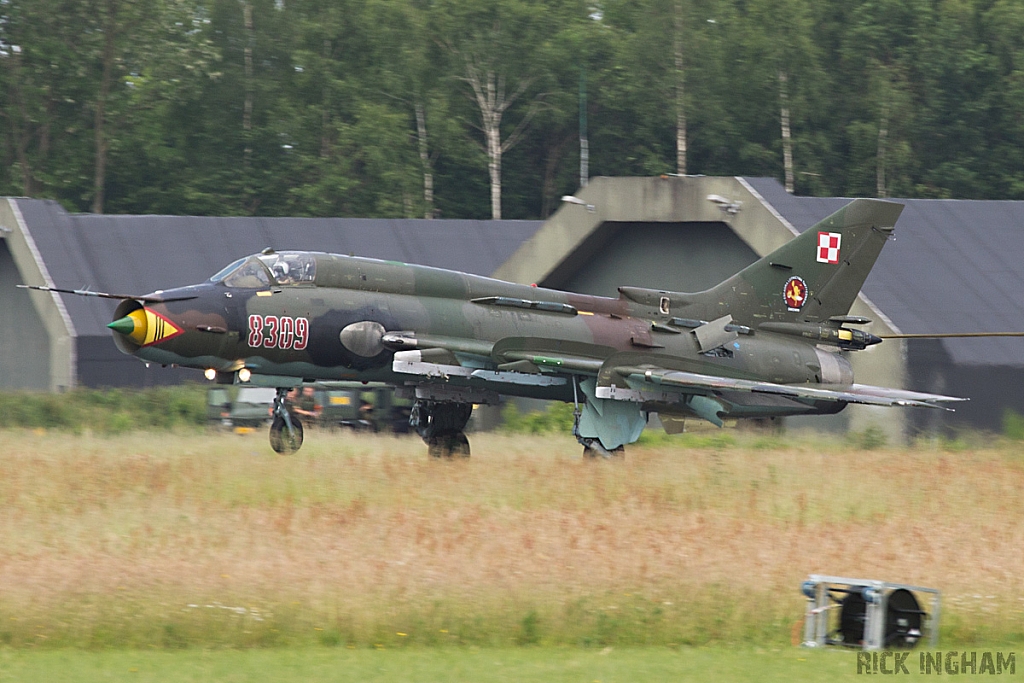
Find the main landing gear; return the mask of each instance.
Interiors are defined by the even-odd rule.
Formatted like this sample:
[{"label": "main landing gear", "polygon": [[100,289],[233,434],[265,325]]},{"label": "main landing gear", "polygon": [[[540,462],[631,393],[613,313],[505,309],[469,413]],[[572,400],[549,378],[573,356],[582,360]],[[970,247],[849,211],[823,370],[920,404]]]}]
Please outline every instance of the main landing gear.
[{"label": "main landing gear", "polygon": [[299,419],[288,411],[285,405],[285,398],[289,390],[285,388],[278,388],[273,407],[273,419],[270,429],[269,436],[272,449],[276,452],[282,454],[289,454],[299,450],[303,442],[303,428]]},{"label": "main landing gear", "polygon": [[410,425],[428,446],[429,456],[436,458],[469,457],[470,449],[468,439],[463,431],[472,413],[472,403],[446,403],[422,400],[415,403],[410,414]]},{"label": "main landing gear", "polygon": [[588,459],[599,458],[604,458],[625,457],[625,450],[623,444],[613,449],[605,449],[598,439],[587,439],[578,437],[578,441],[583,445],[583,456]]},{"label": "main landing gear", "polygon": [[625,457],[624,444],[612,449],[605,448],[599,438],[585,437],[580,433],[580,424],[583,412],[578,396],[576,379],[574,376],[573,383],[574,413],[573,434],[583,447],[583,457],[587,459]]}]

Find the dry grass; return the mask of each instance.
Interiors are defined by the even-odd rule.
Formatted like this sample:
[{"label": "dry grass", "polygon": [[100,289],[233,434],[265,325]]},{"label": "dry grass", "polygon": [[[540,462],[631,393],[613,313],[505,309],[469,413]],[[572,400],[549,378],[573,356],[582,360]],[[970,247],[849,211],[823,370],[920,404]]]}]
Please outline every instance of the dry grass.
[{"label": "dry grass", "polygon": [[262,645],[306,640],[358,644],[465,642],[685,643],[789,641],[790,626],[801,614],[800,582],[811,572],[869,577],[939,587],[945,592],[945,637],[960,641],[1024,638],[1024,455],[1011,443],[953,453],[935,449],[858,451],[840,444],[795,439],[782,446],[746,437],[730,448],[686,448],[686,442],[633,448],[624,462],[586,462],[570,438],[476,435],[469,462],[431,462],[419,440],[311,433],[298,456],[273,456],[263,436],[142,434],[109,437],[6,431],[0,442],[0,642],[103,646]]}]

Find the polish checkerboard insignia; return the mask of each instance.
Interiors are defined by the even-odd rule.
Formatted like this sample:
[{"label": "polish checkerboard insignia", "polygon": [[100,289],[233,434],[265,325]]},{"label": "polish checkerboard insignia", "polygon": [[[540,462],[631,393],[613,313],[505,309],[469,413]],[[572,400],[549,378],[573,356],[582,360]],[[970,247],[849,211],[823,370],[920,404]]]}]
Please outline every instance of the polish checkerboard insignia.
[{"label": "polish checkerboard insignia", "polygon": [[822,263],[837,264],[839,260],[841,237],[841,233],[827,232],[818,232],[817,256],[816,260]]}]

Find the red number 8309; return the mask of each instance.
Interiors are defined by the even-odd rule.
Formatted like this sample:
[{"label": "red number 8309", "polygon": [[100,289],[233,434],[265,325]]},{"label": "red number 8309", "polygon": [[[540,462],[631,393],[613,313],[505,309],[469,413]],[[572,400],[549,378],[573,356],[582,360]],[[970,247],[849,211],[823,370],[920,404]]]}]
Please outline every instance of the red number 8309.
[{"label": "red number 8309", "polygon": [[248,318],[248,346],[254,348],[273,348],[302,350],[307,347],[309,335],[309,320],[301,317],[294,318],[285,316],[263,316],[256,314],[251,314]]}]

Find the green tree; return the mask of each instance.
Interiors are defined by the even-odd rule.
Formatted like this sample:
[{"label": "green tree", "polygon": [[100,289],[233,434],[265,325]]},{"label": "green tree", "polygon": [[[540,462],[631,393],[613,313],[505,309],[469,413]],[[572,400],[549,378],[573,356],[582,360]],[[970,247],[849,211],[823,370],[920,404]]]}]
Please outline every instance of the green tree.
[{"label": "green tree", "polygon": [[[746,5],[743,18],[745,43],[753,69],[751,75],[761,81],[758,85],[767,92],[767,86],[775,90],[775,97],[766,97],[766,101],[775,103],[783,162],[784,182],[787,192],[794,192],[796,187],[796,164],[793,151],[798,142],[797,136],[807,132],[806,124],[813,118],[817,104],[815,100],[823,90],[827,92],[828,84],[820,65],[819,48],[815,41],[815,17],[808,0],[753,0]],[[802,132],[794,136],[794,128],[800,126]]]},{"label": "green tree", "polygon": [[991,139],[1001,134],[994,128],[996,96],[999,88],[998,62],[988,49],[981,33],[980,8],[964,0],[947,0],[938,4],[931,22],[922,33],[923,42],[917,58],[918,72],[915,80],[918,91],[917,108],[920,130],[914,146],[921,166],[915,189],[916,196],[957,197],[992,197],[1001,162],[992,156]]},{"label": "green tree", "polygon": [[368,95],[384,98],[384,102],[407,114],[422,181],[421,200],[414,202],[419,212],[426,218],[433,218],[436,212],[434,196],[435,192],[434,163],[445,146],[452,143],[456,127],[450,124],[446,88],[445,57],[430,15],[430,6],[418,0],[370,0],[364,11],[364,24],[372,32],[373,67],[368,72]]},{"label": "green tree", "polygon": [[[678,35],[675,0],[643,0],[639,2],[618,1],[606,3],[603,21],[613,33],[610,43],[614,52],[605,69],[595,74],[592,91],[597,99],[594,138],[594,163],[600,174],[659,174],[676,170],[675,140],[676,110],[681,101],[676,97],[680,74],[676,70],[674,44]],[[691,27],[695,22],[682,20],[682,26]]]},{"label": "green tree", "polygon": [[147,19],[148,34],[144,50],[130,63],[118,84],[121,100],[110,151],[111,161],[105,184],[105,210],[124,213],[181,213],[188,210],[184,200],[190,178],[196,171],[188,166],[196,157],[189,138],[189,128],[197,117],[192,107],[220,76],[221,57],[209,37],[210,17],[195,0],[161,0]]},{"label": "green tree", "polygon": [[833,169],[836,191],[855,196],[904,196],[913,192],[914,158],[911,145],[915,132],[917,108],[912,87],[922,41],[922,28],[931,22],[930,2],[920,1],[866,0],[848,5],[843,20],[845,30],[839,34],[838,60],[829,67],[842,72],[840,78],[846,84],[833,133],[847,150],[844,167]]},{"label": "green tree", "polygon": [[994,179],[993,196],[1017,199],[1024,199],[1024,90],[1024,5],[1014,0],[998,0],[982,14],[982,23],[998,66],[998,80],[993,93],[993,143],[990,151],[993,157],[1001,162],[999,177]]},{"label": "green tree", "polygon": [[581,22],[587,18],[579,2],[542,2],[538,0],[506,0],[500,3],[441,0],[433,6],[440,37],[454,64],[452,71],[463,86],[462,90],[475,112],[471,126],[479,132],[478,146],[487,158],[492,219],[502,218],[502,157],[523,139],[547,92],[551,79],[541,56],[549,49],[551,41],[573,22]]},{"label": "green tree", "polygon": [[414,110],[389,94],[396,76],[384,63],[382,31],[395,31],[392,18],[377,13],[388,9],[375,4],[304,2],[291,5],[293,21],[296,27],[293,73],[279,102],[289,144],[288,201],[284,212],[301,215],[411,216],[422,211],[416,189],[419,165],[409,122]]},{"label": "green tree", "polygon": [[92,24],[91,5],[65,0],[14,0],[0,5],[0,113],[5,123],[3,134],[3,179],[8,193],[63,198],[80,194],[81,150],[87,143],[83,137],[89,126],[82,107],[90,95],[91,65],[81,56],[86,53],[88,34],[83,28]]}]

